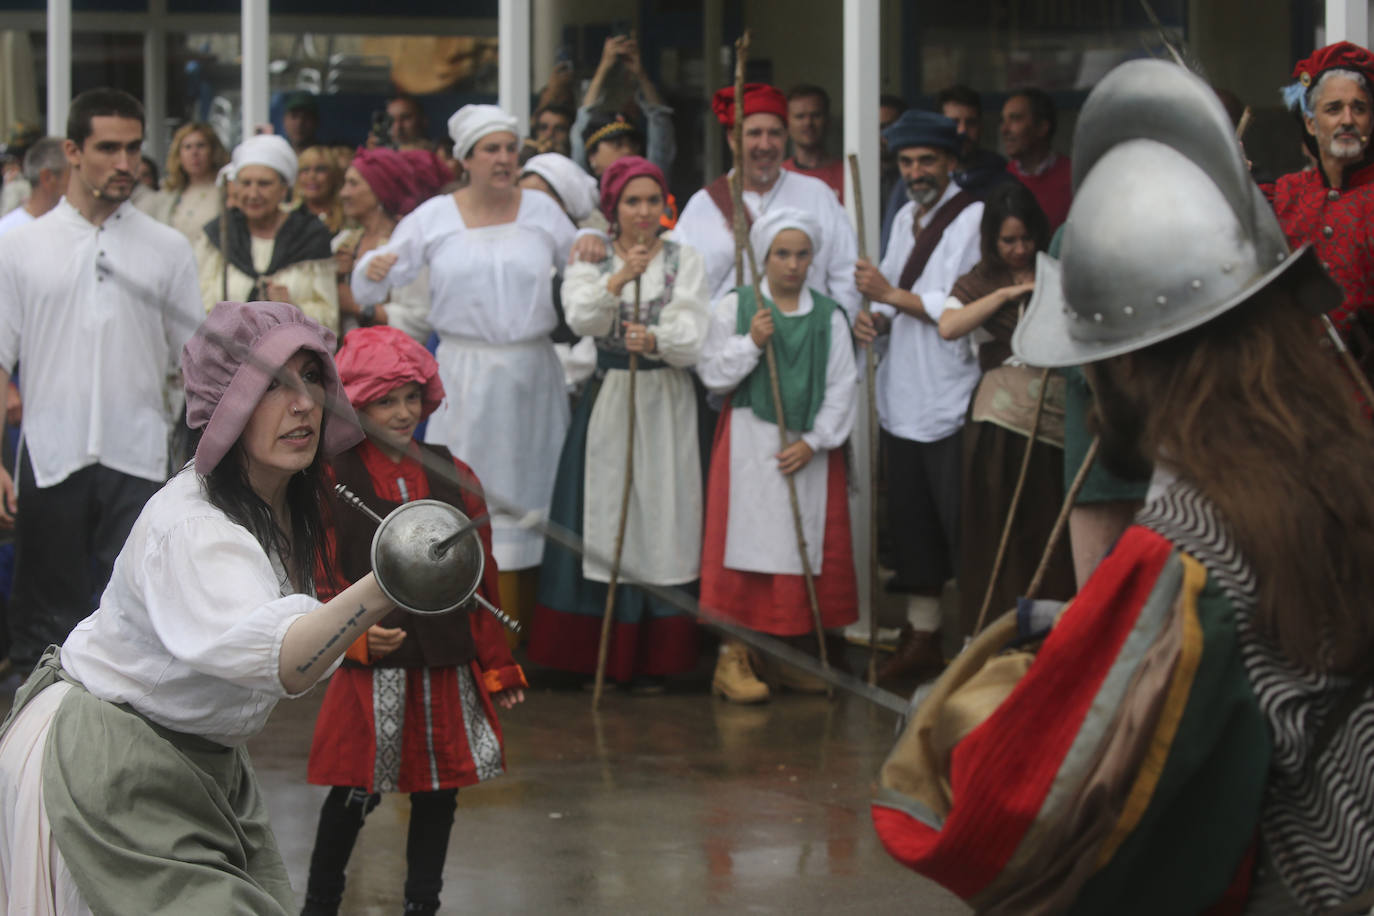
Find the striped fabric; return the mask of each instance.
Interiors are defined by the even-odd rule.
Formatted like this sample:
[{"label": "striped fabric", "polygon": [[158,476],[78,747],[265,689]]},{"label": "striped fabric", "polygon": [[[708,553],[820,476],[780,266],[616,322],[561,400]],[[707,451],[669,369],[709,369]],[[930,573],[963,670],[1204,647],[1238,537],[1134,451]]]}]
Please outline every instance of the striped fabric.
[{"label": "striped fabric", "polygon": [[1272,734],[1272,766],[1261,821],[1264,840],[1273,863],[1288,890],[1309,910],[1322,912],[1374,887],[1374,702],[1366,686],[1364,697],[1316,760],[1312,760],[1316,735],[1350,685],[1350,678],[1316,674],[1293,664],[1254,631],[1249,614],[1255,605],[1257,580],[1241,558],[1212,505],[1196,490],[1178,481],[1136,520],[1180,545],[1204,564],[1238,609],[1242,659]]}]

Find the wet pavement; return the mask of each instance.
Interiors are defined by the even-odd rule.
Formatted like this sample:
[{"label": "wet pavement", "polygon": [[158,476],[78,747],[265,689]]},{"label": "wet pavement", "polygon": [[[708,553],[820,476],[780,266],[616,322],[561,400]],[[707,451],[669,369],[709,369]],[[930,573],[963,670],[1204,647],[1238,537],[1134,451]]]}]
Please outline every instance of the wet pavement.
[{"label": "wet pavement", "polygon": [[[881,849],[867,811],[873,779],[892,742],[894,715],[856,697],[826,698],[785,693],[766,705],[742,708],[708,696],[709,659],[698,673],[661,696],[639,697],[612,690],[593,716],[590,694],[546,674],[537,678],[524,706],[503,714],[508,772],[497,780],[462,791],[445,871],[444,913],[690,913],[715,910],[737,913],[875,913],[966,914],[968,910],[943,890],[899,866]],[[323,788],[304,784],[312,723],[324,689],[318,688],[305,698],[280,704],[265,730],[250,746],[294,887],[302,893]],[[355,850],[342,912],[364,916],[401,913],[408,801],[405,795],[389,795],[368,820]]]}]

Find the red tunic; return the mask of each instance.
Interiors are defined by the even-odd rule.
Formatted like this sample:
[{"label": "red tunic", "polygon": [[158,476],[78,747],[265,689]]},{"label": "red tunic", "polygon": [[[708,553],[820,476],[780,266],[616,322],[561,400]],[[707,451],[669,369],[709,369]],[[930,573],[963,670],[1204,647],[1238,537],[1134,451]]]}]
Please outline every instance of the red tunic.
[{"label": "red tunic", "polygon": [[797,164],[794,158],[788,158],[783,162],[782,167],[791,171],[819,179],[826,183],[835,193],[840,202],[844,203],[844,167],[843,160],[837,158],[817,168],[806,168]]},{"label": "red tunic", "polygon": [[1261,186],[1273,205],[1286,237],[1293,248],[1311,242],[1324,267],[1345,293],[1344,304],[1328,313],[1331,320],[1345,333],[1355,313],[1374,308],[1374,253],[1369,226],[1374,224],[1374,163],[1348,174],[1343,189],[1330,189],[1324,171],[1316,169],[1284,175],[1271,185]]},{"label": "red tunic", "polygon": [[[342,667],[332,675],[317,722],[308,767],[308,782],[319,785],[363,787],[371,791],[428,791],[466,786],[500,774],[504,768],[500,728],[489,693],[525,685],[524,674],[512,658],[502,625],[489,613],[475,608],[468,615],[477,658],[467,667],[401,668]],[[366,440],[355,448],[367,469],[377,496],[398,503],[429,497],[431,490],[422,464],[412,455],[395,464]],[[490,528],[479,529],[487,564],[479,593],[494,603],[498,600],[497,567],[491,552]],[[483,498],[467,491],[460,509],[471,518],[486,512]],[[367,660],[365,635],[348,651],[349,657],[364,664]],[[455,459],[458,477],[465,481],[478,481],[469,467]],[[320,598],[330,598],[322,588]]]}]

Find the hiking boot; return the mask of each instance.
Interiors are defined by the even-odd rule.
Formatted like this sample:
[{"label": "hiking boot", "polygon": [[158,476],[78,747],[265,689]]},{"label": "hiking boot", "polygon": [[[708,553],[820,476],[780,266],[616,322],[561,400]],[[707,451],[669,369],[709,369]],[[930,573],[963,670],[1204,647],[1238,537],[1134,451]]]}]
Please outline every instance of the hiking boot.
[{"label": "hiking boot", "polygon": [[768,700],[770,694],[768,686],[758,679],[750,663],[747,648],[739,642],[729,640],[722,645],[712,681],[712,693],[735,703],[759,703]]}]

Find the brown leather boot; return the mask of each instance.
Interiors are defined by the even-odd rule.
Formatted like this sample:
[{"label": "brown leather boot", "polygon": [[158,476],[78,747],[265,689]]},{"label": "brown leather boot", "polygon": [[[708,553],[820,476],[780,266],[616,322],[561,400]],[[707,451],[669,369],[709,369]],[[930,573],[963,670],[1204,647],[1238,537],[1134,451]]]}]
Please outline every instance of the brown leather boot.
[{"label": "brown leather boot", "polygon": [[750,663],[747,646],[733,640],[728,640],[722,645],[713,677],[712,690],[714,694],[736,703],[760,703],[769,699],[770,693],[768,686],[758,679]]},{"label": "brown leather boot", "polygon": [[939,632],[919,632],[914,630],[910,623],[904,623],[899,634],[898,644],[894,653],[878,670],[876,678],[880,681],[917,679],[922,681],[938,675],[946,665],[941,648],[941,641]]},{"label": "brown leather boot", "polygon": [[777,685],[795,692],[809,694],[822,694],[827,691],[827,683],[819,677],[807,672],[800,668],[784,663],[778,663],[776,673]]}]

